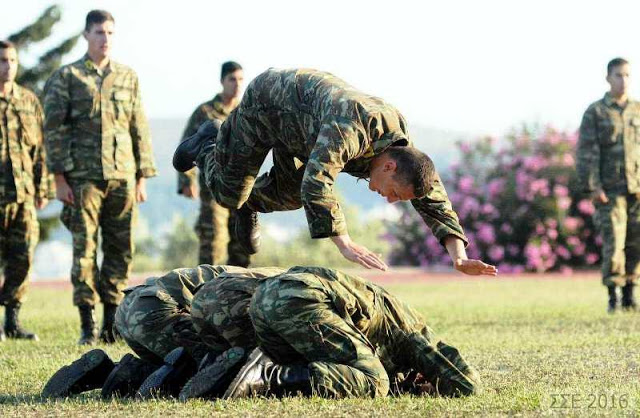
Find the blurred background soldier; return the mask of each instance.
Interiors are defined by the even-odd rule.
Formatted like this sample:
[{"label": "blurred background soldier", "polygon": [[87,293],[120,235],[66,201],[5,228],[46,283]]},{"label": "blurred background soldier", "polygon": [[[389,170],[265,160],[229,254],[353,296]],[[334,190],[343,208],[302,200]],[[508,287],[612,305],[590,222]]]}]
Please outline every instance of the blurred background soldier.
[{"label": "blurred background soldier", "polygon": [[640,103],[628,98],[630,68],[628,62],[621,58],[615,58],[608,63],[606,79],[611,88],[603,98],[590,105],[585,113],[581,124],[577,155],[577,169],[579,178],[586,192],[590,193],[596,209],[595,220],[603,240],[602,257],[602,271],[603,283],[609,290],[608,312],[612,313],[617,309],[618,301],[616,286],[622,287],[621,305],[624,309],[636,309],[633,291],[639,271],[640,241]]},{"label": "blurred background soldier", "polygon": [[11,42],[0,41],[0,128],[1,132],[0,157],[0,259],[4,265],[4,282],[0,289],[0,304],[5,306],[5,317],[4,332],[0,326],[0,341],[4,340],[5,335],[10,338],[38,340],[36,335],[21,328],[18,318],[19,310],[25,297],[33,254],[39,235],[39,227],[36,215],[36,208],[41,209],[47,206],[49,195],[54,190],[49,190],[43,143],[42,125],[43,117],[40,103],[35,94],[15,83],[18,66],[17,50]]},{"label": "blurred background soldier", "polygon": [[[81,320],[81,337],[78,344],[93,344],[97,340],[93,306],[100,300],[104,305],[103,325],[100,337],[106,343],[114,342],[113,321],[117,306],[123,298],[122,290],[126,287],[134,249],[132,231],[136,213],[136,202],[144,202],[146,198],[145,179],[156,175],[148,126],[143,109],[137,75],[133,70],[112,60],[110,56],[114,31],[114,17],[106,11],[94,10],[88,13],[83,34],[88,43],[88,51],[81,59],[58,70],[47,82],[44,101],[46,142],[49,153],[49,168],[55,175],[58,199],[64,203],[61,219],[73,236],[73,262],[71,277],[74,287],[73,302],[79,308]],[[103,257],[102,267],[98,268],[96,259],[98,228],[101,228]]]},{"label": "blurred background soldier", "polygon": [[[198,219],[195,226],[195,230],[199,240],[199,264],[219,264],[223,262],[224,247],[227,242],[228,264],[246,267],[250,264],[250,256],[239,244],[234,234],[229,231],[229,218],[235,211],[224,208],[213,200],[210,192],[205,183],[203,173],[199,173],[198,177],[200,201],[200,210]],[[222,92],[218,94],[212,99],[199,105],[192,114],[184,131],[183,140],[196,133],[200,125],[208,120],[224,121],[232,110],[237,106],[242,90],[244,79],[243,69],[239,63],[229,61],[222,64],[221,75]],[[196,168],[183,173],[178,173],[178,193],[188,198],[195,199],[198,193],[196,185]]]}]

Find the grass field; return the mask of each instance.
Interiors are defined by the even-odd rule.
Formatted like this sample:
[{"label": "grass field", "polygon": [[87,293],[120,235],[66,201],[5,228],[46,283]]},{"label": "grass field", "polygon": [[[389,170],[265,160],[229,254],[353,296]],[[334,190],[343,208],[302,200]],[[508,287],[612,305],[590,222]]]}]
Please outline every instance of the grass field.
[{"label": "grass field", "polygon": [[[59,367],[74,360],[87,350],[74,345],[78,336],[79,321],[71,303],[70,290],[33,287],[24,308],[23,323],[41,336],[38,343],[8,341],[0,345],[0,416],[54,415],[111,416],[162,416],[169,415],[192,416],[221,415],[238,416],[354,416],[495,415],[512,414],[534,416],[541,414],[597,415],[640,415],[640,313],[605,314],[606,291],[596,280],[576,279],[522,279],[453,280],[387,285],[389,289],[421,311],[439,338],[457,347],[479,370],[484,382],[484,391],[479,395],[463,399],[417,398],[356,399],[339,401],[295,398],[283,400],[267,399],[227,402],[196,401],[184,404],[171,400],[141,402],[116,400],[102,401],[97,391],[54,402],[40,399],[39,394],[45,382]],[[127,347],[122,343],[104,348],[115,360],[127,352]]]}]

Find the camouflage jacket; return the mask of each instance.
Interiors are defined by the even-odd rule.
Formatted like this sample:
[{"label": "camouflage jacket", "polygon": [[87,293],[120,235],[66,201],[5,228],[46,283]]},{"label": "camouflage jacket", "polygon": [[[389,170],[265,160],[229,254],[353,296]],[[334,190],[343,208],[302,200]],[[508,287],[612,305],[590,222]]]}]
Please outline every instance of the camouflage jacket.
[{"label": "camouflage jacket", "polygon": [[0,188],[0,199],[4,202],[15,202],[20,203],[34,200],[34,198],[55,198],[55,190],[52,176],[48,176],[42,130],[43,115],[39,100],[32,92],[14,83],[11,95],[7,97],[0,95],[0,126],[2,142],[0,146],[0,169],[1,173]]},{"label": "camouflage jacket", "polygon": [[584,114],[581,125],[577,153],[577,168],[578,176],[584,191],[588,193],[600,188],[609,193],[640,193],[640,102],[629,100],[624,109],[617,105],[607,92],[604,98],[590,105]]},{"label": "camouflage jacket", "polygon": [[[348,274],[335,269],[316,267],[295,266],[275,278],[282,280],[290,280],[302,282],[306,287],[326,293],[338,315],[348,323],[352,323],[366,338],[372,350],[377,353],[386,370],[390,375],[405,371],[396,366],[403,361],[394,357],[403,353],[402,347],[397,346],[398,342],[394,337],[394,330],[399,329],[408,333],[417,333],[421,334],[431,341],[433,337],[433,331],[425,324],[421,315],[416,311],[379,286],[357,276]],[[313,295],[308,298],[313,301]]]},{"label": "camouflage jacket", "polygon": [[[270,146],[285,149],[288,153],[306,164],[305,171],[301,187],[302,197],[312,237],[319,238],[345,234],[347,230],[345,220],[334,192],[336,177],[342,171],[357,177],[368,178],[373,157],[382,153],[390,146],[411,146],[406,122],[403,116],[392,106],[381,99],[359,91],[342,80],[328,73],[306,69],[281,70],[269,69],[254,79],[248,87],[239,106],[236,111],[250,123],[260,139]],[[413,205],[437,238],[441,241],[448,235],[454,235],[467,242],[457,216],[452,207],[442,183],[438,178],[426,197],[412,201]]]},{"label": "camouflage jacket", "polygon": [[51,76],[45,87],[44,107],[45,119],[44,127],[46,143],[49,156],[48,165],[53,174],[64,173],[70,178],[76,178],[100,180],[129,179],[133,177],[151,177],[156,175],[149,130],[143,107],[137,76],[133,70],[112,60],[105,70],[99,70],[86,54],[82,59],[61,68]]},{"label": "camouflage jacket", "polygon": [[[198,106],[191,115],[183,132],[182,141],[195,134],[201,124],[208,120],[216,120],[224,121],[235,107],[226,107],[224,106],[221,94],[217,94],[213,99],[203,103]],[[195,168],[184,173],[178,173],[178,194],[182,194],[182,189],[186,186],[190,186],[194,183],[196,176],[196,170]],[[199,188],[207,188],[203,176],[199,176],[200,180]]]},{"label": "camouflage jacket", "polygon": [[[194,296],[197,292],[201,285],[212,280],[218,279],[222,280],[228,277],[241,277],[254,279],[267,277],[279,274],[284,270],[276,268],[256,268],[248,269],[240,267],[227,265],[201,265],[195,268],[184,268],[176,269],[161,277],[151,277],[145,281],[144,286],[149,287],[154,295],[163,298],[170,298],[181,307],[189,310]],[[254,289],[260,282],[256,280],[248,280],[245,282]],[[131,289],[128,289],[124,292],[126,293]]]}]

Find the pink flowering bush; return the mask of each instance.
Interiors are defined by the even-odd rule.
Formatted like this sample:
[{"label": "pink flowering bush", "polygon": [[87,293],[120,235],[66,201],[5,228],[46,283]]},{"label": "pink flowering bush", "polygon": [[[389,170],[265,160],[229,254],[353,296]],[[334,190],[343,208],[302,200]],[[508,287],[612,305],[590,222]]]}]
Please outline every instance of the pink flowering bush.
[{"label": "pink flowering bush", "polygon": [[[592,216],[594,209],[592,202],[579,193],[576,179],[574,158],[577,134],[567,134],[548,129],[535,137],[526,131],[509,135],[500,147],[493,138],[486,138],[470,143],[459,143],[460,162],[452,165],[443,177],[450,199],[470,242],[467,250],[469,257],[482,259],[498,266],[501,272],[544,271],[555,270],[567,273],[573,268],[599,263],[599,240],[594,232]],[[409,204],[404,204],[400,221],[389,226],[388,238],[393,244],[390,260],[392,264],[429,266],[452,263],[445,250],[430,232]]]}]

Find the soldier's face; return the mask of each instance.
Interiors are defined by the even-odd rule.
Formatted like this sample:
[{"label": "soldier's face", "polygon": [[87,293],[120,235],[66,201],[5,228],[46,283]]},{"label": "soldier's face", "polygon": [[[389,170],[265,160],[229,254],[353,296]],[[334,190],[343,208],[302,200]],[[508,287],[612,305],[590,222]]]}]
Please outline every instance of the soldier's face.
[{"label": "soldier's face", "polygon": [[610,74],[606,78],[611,87],[610,91],[612,95],[616,96],[620,96],[626,94],[629,88],[630,74],[630,69],[628,64],[624,64],[613,68]]},{"label": "soldier's face", "polygon": [[369,189],[383,196],[390,204],[399,201],[407,201],[415,198],[413,186],[405,184],[397,180],[395,176],[397,166],[395,161],[389,158],[385,163],[373,169],[370,174]]},{"label": "soldier's face", "polygon": [[17,73],[18,65],[17,51],[13,48],[4,48],[0,50],[0,82],[5,83],[14,81]]},{"label": "soldier's face", "polygon": [[223,89],[223,96],[230,98],[238,98],[241,94],[244,82],[244,77],[243,70],[237,70],[233,72],[226,75],[221,81]]},{"label": "soldier's face", "polygon": [[90,56],[93,57],[105,58],[110,56],[112,45],[112,40],[114,33],[114,22],[110,21],[106,21],[100,24],[95,23],[91,25],[89,31],[84,31],[83,34],[88,43],[88,51]]}]

